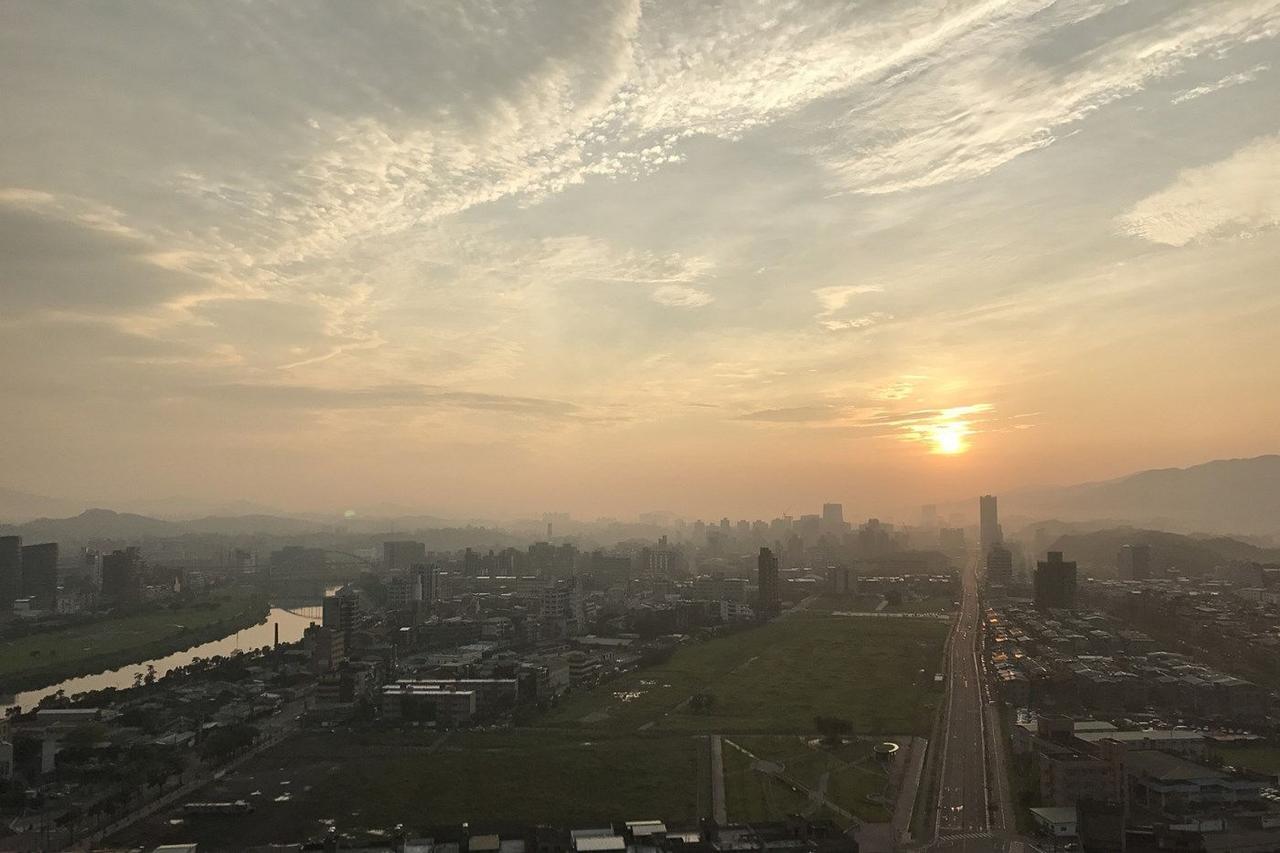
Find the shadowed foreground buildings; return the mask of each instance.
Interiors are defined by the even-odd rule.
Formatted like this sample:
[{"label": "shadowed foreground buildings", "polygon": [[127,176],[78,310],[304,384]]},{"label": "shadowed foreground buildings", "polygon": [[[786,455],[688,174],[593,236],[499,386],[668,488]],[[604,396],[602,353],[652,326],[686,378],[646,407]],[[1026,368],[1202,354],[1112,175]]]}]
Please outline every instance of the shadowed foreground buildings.
[{"label": "shadowed foreground buildings", "polygon": [[29,600],[32,609],[41,610],[52,610],[56,605],[58,590],[58,546],[56,542],[21,546],[22,595]]},{"label": "shadowed foreground buildings", "polygon": [[1011,584],[1013,577],[1013,555],[1009,549],[1000,544],[995,544],[987,551],[985,563],[987,582],[996,585],[1007,586]]},{"label": "shadowed foreground buildings", "polygon": [[762,620],[774,617],[781,613],[781,591],[778,560],[769,548],[761,547],[757,562],[758,576],[758,604],[757,613]]},{"label": "shadowed foreground buildings", "polygon": [[985,554],[991,547],[1002,542],[1003,538],[998,519],[997,498],[993,495],[984,495],[979,498],[980,526],[979,535],[981,548]]},{"label": "shadowed foreground buildings", "polygon": [[1049,551],[1047,561],[1038,561],[1034,579],[1034,598],[1036,607],[1042,609],[1071,609],[1075,607],[1077,588],[1077,563],[1064,561],[1062,553],[1058,551]]},{"label": "shadowed foreground buildings", "polygon": [[15,598],[20,598],[22,591],[22,549],[20,536],[1,536],[0,541],[0,612],[9,611]]}]

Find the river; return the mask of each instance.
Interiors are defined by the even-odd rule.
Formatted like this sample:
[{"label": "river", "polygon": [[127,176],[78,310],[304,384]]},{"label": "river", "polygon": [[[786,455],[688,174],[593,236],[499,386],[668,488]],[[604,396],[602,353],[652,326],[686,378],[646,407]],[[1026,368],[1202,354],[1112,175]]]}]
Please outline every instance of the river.
[{"label": "river", "polygon": [[206,642],[166,656],[142,661],[109,671],[67,679],[39,689],[17,693],[13,700],[1,699],[6,706],[16,705],[27,711],[45,697],[62,689],[67,696],[110,687],[125,688],[134,686],[136,674],[146,672],[148,665],[153,666],[161,679],[168,670],[189,664],[197,658],[208,658],[218,655],[226,656],[236,651],[245,651],[273,645],[277,625],[281,644],[298,642],[309,625],[320,621],[318,616],[301,615],[291,611],[273,607],[262,622],[212,641]]}]

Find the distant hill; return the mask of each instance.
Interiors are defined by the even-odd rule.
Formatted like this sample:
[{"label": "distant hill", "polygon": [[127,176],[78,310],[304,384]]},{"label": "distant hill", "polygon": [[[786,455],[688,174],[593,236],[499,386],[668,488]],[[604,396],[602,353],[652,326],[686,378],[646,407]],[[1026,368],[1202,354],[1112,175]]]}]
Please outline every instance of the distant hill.
[{"label": "distant hill", "polygon": [[1268,455],[1247,459],[1218,460],[1186,468],[1148,470],[1110,481],[1023,491],[1001,496],[1001,515],[1052,518],[1070,522],[1097,519],[1121,519],[1135,525],[1181,531],[1280,536],[1280,455]]},{"label": "distant hill", "polygon": [[275,536],[289,536],[316,532],[325,529],[326,525],[306,520],[272,515],[252,514],[253,515],[213,516],[173,523],[185,533],[223,535],[259,534]]},{"label": "distant hill", "polygon": [[86,510],[78,515],[67,518],[39,518],[19,524],[5,527],[6,532],[16,533],[30,540],[67,541],[80,542],[103,539],[132,539],[161,537],[177,535],[177,531],[171,523],[150,517],[95,508]]},{"label": "distant hill", "polygon": [[1163,573],[1171,567],[1186,575],[1202,575],[1210,572],[1217,566],[1236,560],[1267,563],[1280,561],[1280,548],[1262,548],[1249,543],[1226,537],[1193,536],[1131,527],[1121,527],[1101,531],[1064,533],[1052,541],[1048,549],[1062,551],[1066,559],[1078,561],[1081,569],[1099,577],[1112,577],[1116,575],[1116,556],[1121,546],[1129,544],[1144,544],[1150,547],[1153,573]]},{"label": "distant hill", "polygon": [[0,532],[20,535],[30,541],[54,541],[72,543],[83,543],[95,541],[135,541],[143,539],[176,537],[186,534],[221,535],[229,536],[259,534],[282,536],[298,535],[322,530],[324,526],[314,522],[274,516],[242,516],[208,517],[179,522],[162,520],[146,516],[103,509],[91,509],[69,518],[40,518],[18,524],[0,525]]}]

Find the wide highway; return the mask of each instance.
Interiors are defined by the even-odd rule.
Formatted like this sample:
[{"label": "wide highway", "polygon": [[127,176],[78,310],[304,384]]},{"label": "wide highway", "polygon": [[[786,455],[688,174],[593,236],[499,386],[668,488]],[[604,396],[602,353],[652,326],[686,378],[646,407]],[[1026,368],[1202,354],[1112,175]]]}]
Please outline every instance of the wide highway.
[{"label": "wide highway", "polygon": [[984,682],[985,670],[981,664],[982,630],[978,596],[978,556],[972,556],[964,572],[961,607],[948,644],[945,706],[935,741],[941,747],[933,768],[937,776],[937,796],[933,816],[933,842],[930,849],[979,852],[1024,849],[1021,843],[1013,843],[1005,824],[1008,796],[1003,764],[997,711]]}]

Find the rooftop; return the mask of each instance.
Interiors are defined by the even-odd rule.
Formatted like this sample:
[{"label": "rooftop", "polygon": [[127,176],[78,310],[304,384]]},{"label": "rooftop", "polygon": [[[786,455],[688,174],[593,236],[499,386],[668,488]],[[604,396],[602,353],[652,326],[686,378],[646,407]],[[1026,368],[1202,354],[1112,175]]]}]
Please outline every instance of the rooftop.
[{"label": "rooftop", "polygon": [[1206,737],[1201,732],[1186,730],[1149,730],[1127,731],[1114,730],[1082,731],[1077,730],[1074,737],[1089,743],[1095,743],[1102,740],[1114,740],[1122,742],[1161,741],[1167,742],[1180,741],[1203,741]]},{"label": "rooftop", "polygon": [[1131,753],[1126,759],[1126,769],[1159,781],[1172,782],[1230,778],[1226,773],[1170,754],[1154,750]]}]

